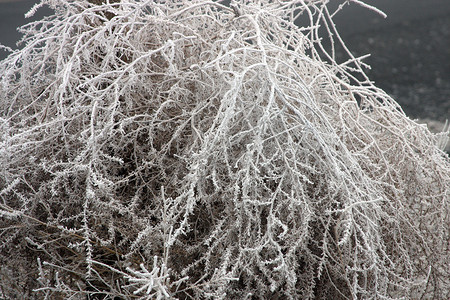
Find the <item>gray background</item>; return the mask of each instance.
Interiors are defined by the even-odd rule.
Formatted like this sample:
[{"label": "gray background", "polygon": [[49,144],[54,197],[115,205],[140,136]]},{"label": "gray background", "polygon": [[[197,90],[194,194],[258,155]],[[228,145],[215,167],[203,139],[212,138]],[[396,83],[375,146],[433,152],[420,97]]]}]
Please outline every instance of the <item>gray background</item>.
[{"label": "gray background", "polygon": [[[370,78],[380,87],[393,96],[396,101],[400,103],[406,114],[413,118],[430,119],[442,122],[450,117],[450,0],[366,0],[389,15],[385,19],[373,12],[354,4],[348,5],[334,18],[340,33],[349,48],[357,55],[372,54],[366,61],[373,67],[368,72]],[[24,14],[38,1],[32,0],[15,1],[11,0],[0,0],[0,43],[15,48],[15,44],[20,36],[16,31],[17,27],[29,21],[24,19]],[[48,10],[40,10],[35,19],[48,12]],[[6,53],[0,50],[0,59],[4,58]],[[331,3],[343,2],[331,0]]]}]

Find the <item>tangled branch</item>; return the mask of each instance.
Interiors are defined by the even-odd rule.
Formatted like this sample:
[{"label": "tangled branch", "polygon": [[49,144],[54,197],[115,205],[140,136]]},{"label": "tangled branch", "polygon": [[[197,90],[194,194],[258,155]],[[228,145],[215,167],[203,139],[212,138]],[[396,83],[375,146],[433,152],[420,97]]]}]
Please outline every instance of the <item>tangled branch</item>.
[{"label": "tangled branch", "polygon": [[[54,15],[22,27],[24,46],[0,63],[1,82],[0,119],[0,229],[0,285],[4,295],[42,298],[96,296],[105,299],[163,298],[178,299],[337,299],[448,298],[449,276],[448,272],[450,160],[440,147],[442,137],[409,119],[394,100],[371,82],[364,73],[363,57],[354,57],[339,36],[332,19],[344,6],[330,12],[325,0],[297,1],[232,1],[231,5],[208,1],[45,1],[37,6],[48,5],[55,11]],[[345,48],[349,59],[341,64],[335,60],[335,47]],[[310,26],[299,27],[294,23],[303,18]],[[328,48],[322,38],[332,41]]]}]

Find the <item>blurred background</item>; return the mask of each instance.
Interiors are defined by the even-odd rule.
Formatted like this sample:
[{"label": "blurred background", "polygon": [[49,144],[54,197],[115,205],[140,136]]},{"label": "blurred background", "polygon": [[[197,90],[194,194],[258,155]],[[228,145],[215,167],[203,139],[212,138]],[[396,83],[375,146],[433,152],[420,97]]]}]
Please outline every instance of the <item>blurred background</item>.
[{"label": "blurred background", "polygon": [[[342,11],[335,16],[337,27],[347,46],[357,56],[371,53],[370,57],[364,61],[373,67],[367,73],[377,86],[381,87],[388,93],[400,104],[407,115],[415,119],[420,119],[429,123],[433,130],[441,130],[444,121],[450,118],[450,0],[366,0],[372,5],[378,8],[387,14],[386,19],[372,11],[350,2]],[[16,30],[17,27],[50,13],[48,9],[39,9],[37,14],[30,20],[24,19],[24,15],[38,0],[0,0],[0,43],[16,49],[16,43],[20,37]],[[6,58],[7,53],[0,49],[0,59]],[[331,0],[331,5],[336,5],[345,1]]]},{"label": "blurred background", "polygon": [[406,114],[413,118],[429,119],[443,122],[450,117],[450,0],[372,0],[367,2],[388,14],[386,19],[373,12],[355,4],[348,5],[335,19],[342,36],[348,47],[356,55],[372,54],[365,62],[373,68],[367,71],[369,78],[391,95],[402,107]]}]

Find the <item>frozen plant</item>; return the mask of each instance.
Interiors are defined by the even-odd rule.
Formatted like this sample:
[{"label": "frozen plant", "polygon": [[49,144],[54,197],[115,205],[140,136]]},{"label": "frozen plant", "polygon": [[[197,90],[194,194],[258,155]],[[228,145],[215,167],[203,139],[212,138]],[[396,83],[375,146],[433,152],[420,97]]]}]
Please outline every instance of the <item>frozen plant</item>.
[{"label": "frozen plant", "polygon": [[132,293],[137,294],[143,293],[146,295],[144,299],[155,299],[169,298],[170,296],[166,288],[166,281],[169,276],[165,271],[164,265],[161,269],[157,266],[157,258],[155,255],[153,270],[149,272],[142,263],[140,266],[143,272],[130,269],[127,270],[133,275],[127,275],[126,278],[130,281],[132,285],[138,286],[137,290]]},{"label": "frozen plant", "polygon": [[[52,299],[125,299],[145,298],[190,299],[346,299],[449,298],[449,218],[450,158],[440,149],[444,134],[437,135],[407,117],[395,101],[365,76],[363,57],[353,57],[333,24],[333,16],[351,2],[379,11],[361,1],[344,1],[332,12],[324,0],[276,1],[233,1],[228,5],[222,1],[186,0],[152,1],[94,1],[42,0],[29,14],[47,4],[55,13],[23,27],[22,47],[0,63],[0,289],[3,298]],[[334,51],[341,47],[347,54],[347,60],[337,62]]]}]

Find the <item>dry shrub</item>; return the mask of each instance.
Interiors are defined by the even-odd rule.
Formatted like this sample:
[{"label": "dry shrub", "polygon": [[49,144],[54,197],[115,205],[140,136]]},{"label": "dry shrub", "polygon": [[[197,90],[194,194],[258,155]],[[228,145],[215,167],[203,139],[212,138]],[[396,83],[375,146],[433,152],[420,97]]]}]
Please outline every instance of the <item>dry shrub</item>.
[{"label": "dry shrub", "polygon": [[[56,13],[22,28],[24,46],[1,62],[0,139],[0,227],[0,285],[4,297],[94,299],[381,299],[419,297],[449,299],[449,213],[450,161],[438,145],[444,144],[447,134],[435,134],[408,118],[387,94],[372,84],[364,74],[362,60],[349,54],[347,62],[337,63],[334,57],[335,47],[346,48],[335,29],[326,0],[232,2],[230,6],[210,1],[46,1],[31,10],[30,15],[41,5],[49,5]],[[305,20],[310,26],[297,27],[294,20]],[[322,37],[331,41],[329,49],[322,45]]]}]

